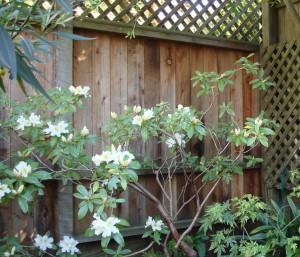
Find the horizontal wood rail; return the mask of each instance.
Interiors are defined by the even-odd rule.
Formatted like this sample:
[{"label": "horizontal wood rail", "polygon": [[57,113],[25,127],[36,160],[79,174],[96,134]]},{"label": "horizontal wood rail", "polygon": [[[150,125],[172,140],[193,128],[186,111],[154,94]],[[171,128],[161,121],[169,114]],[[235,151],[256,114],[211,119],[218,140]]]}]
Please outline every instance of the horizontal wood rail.
[{"label": "horizontal wood rail", "polygon": [[[255,52],[259,50],[260,44],[256,43],[235,40],[217,37],[201,35],[194,34],[186,32],[169,30],[164,29],[160,28],[155,28],[144,26],[138,26],[135,30],[135,35],[138,36],[175,41],[180,42],[191,43],[201,45],[211,46],[231,49],[242,50],[251,52]],[[74,28],[79,28],[95,30],[109,32],[124,34],[125,38],[126,33],[132,29],[133,25],[124,23],[101,20],[90,18],[86,18],[84,19],[75,19],[73,24]]]}]

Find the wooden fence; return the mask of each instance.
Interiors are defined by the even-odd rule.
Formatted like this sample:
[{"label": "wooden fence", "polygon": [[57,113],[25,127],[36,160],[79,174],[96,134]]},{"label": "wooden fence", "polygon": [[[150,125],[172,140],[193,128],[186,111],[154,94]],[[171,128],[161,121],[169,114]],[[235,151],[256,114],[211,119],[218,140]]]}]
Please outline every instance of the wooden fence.
[{"label": "wooden fence", "polygon": [[[196,97],[197,90],[191,87],[191,78],[195,70],[221,72],[233,68],[235,61],[241,57],[248,55],[248,51],[221,49],[213,47],[144,38],[140,37],[134,40],[125,39],[124,36],[88,30],[76,29],[75,33],[96,39],[89,41],[75,41],[73,48],[73,85],[90,85],[92,98],[86,102],[89,110],[80,110],[73,118],[74,128],[81,129],[85,124],[91,132],[97,135],[112,111],[120,114],[125,104],[129,106],[138,105],[150,108],[161,101],[168,101],[173,108],[179,104],[186,106],[193,105],[199,110],[208,106],[210,97]],[[0,208],[0,234],[19,234],[24,241],[29,240],[35,231],[41,233],[50,230],[57,238],[66,233],[74,235],[82,243],[93,245],[99,238],[84,238],[83,231],[90,226],[91,216],[80,221],[76,220],[78,201],[71,196],[74,191],[73,185],[63,187],[56,181],[48,181],[46,185],[45,196],[38,198],[31,214],[27,217],[22,214],[15,201]],[[218,122],[219,106],[223,101],[231,101],[236,112],[238,124],[242,127],[246,117],[257,117],[260,108],[259,91],[251,90],[247,84],[250,78],[239,72],[234,78],[234,86],[228,91],[219,95],[205,121],[206,125]],[[236,176],[230,185],[223,183],[217,188],[209,201],[223,201],[235,196],[240,196],[246,193],[262,195],[260,167],[252,169],[245,169],[244,175]],[[121,204],[116,213],[129,220],[133,228],[124,233],[128,236],[140,235],[142,226],[148,215],[156,215],[153,205],[129,190],[121,196],[126,199],[127,204]],[[61,86],[56,83],[58,77],[63,79],[64,70],[58,65],[59,59],[55,59],[45,67],[48,80],[52,81],[54,86]],[[155,194],[159,196],[159,189],[151,172],[140,172],[140,182]],[[154,142],[147,144],[141,144],[136,147],[141,155],[145,153],[153,157],[160,155],[162,151],[161,146]],[[180,221],[178,226],[185,226],[193,215],[195,208],[194,204],[190,204],[179,217]],[[22,94],[11,82],[8,87],[11,99],[22,99]],[[210,158],[214,153],[212,140],[206,139],[205,144],[205,155]],[[178,174],[176,178],[176,193],[178,196],[185,182],[183,176]],[[86,150],[90,153],[100,153],[107,141]],[[97,256],[97,251],[89,251],[89,256]],[[202,199],[206,195],[207,189],[200,194]],[[259,155],[259,149],[254,153]]]}]

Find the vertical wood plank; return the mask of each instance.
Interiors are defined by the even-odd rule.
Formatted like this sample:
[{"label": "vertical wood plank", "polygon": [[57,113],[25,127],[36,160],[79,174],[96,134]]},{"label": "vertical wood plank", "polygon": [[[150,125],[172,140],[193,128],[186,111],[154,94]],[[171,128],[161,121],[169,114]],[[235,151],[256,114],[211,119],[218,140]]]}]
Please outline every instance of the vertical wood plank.
[{"label": "vertical wood plank", "polygon": [[[122,113],[125,105],[127,105],[128,99],[127,71],[127,40],[120,36],[111,36],[110,41],[110,67],[111,71],[110,75],[111,89],[111,101],[110,99],[111,107],[111,111],[118,114]],[[129,204],[123,204],[118,206],[118,216],[124,218],[129,219]],[[120,197],[123,198],[128,202],[128,191],[121,193]]]},{"label": "vertical wood plank", "polygon": [[[128,65],[127,69],[128,73],[128,100],[127,104],[132,107],[135,106],[144,106],[144,96],[145,98],[144,91],[144,65],[145,61],[144,56],[144,40],[140,39],[134,40],[128,40]],[[141,140],[133,142],[131,148],[136,154],[137,159],[140,160],[143,158],[145,151],[145,144]]]},{"label": "vertical wood plank", "polygon": [[[176,83],[175,87],[176,91],[176,107],[180,104],[184,106],[190,106],[191,102],[191,80],[190,73],[191,75],[190,58],[190,45],[176,44],[176,57],[175,70],[176,72],[175,77]],[[174,210],[176,213],[180,206],[177,206],[177,204],[181,205],[185,199],[187,199],[189,191],[185,185],[188,181],[185,176],[177,175],[173,177],[172,185],[173,189],[173,202]],[[186,213],[190,212],[191,205],[187,205],[185,209]],[[186,146],[187,151],[190,150],[190,145]],[[181,203],[177,200],[181,195]]]},{"label": "vertical wood plank", "polygon": [[[111,75],[110,64],[110,36],[105,34],[96,33],[92,36],[96,38],[93,42],[93,63],[92,67],[94,71],[93,81],[92,88],[92,101],[93,133],[99,135],[104,127],[106,121],[110,118],[111,106],[111,86],[110,79]],[[109,145],[110,143],[108,139],[101,138],[101,139],[93,148],[93,154],[100,153],[104,150],[105,146]]]},{"label": "vertical wood plank", "polygon": [[[168,103],[173,112],[175,108],[175,91],[176,86],[175,71],[176,58],[175,54],[176,48],[174,43],[164,42],[160,42],[160,78],[161,82],[160,87],[160,100]],[[177,206],[176,197],[176,184],[174,184],[175,177],[173,177],[173,182],[169,188],[169,178],[165,181],[167,194],[172,198],[172,206],[173,206],[171,214],[173,215],[176,210],[176,204]],[[166,144],[162,142],[161,149],[161,155],[162,159],[166,159],[172,156]],[[169,212],[171,207],[170,203],[167,199],[163,199],[167,204]],[[172,192],[170,195],[170,190]]]},{"label": "vertical wood plank", "polygon": [[[128,88],[128,99],[127,103],[129,107],[138,106],[144,106],[144,61],[144,40],[140,39],[134,40],[128,40],[128,63],[127,70],[128,76],[127,80]],[[135,225],[144,224],[146,219],[146,205],[144,197],[136,193],[133,189],[129,188],[128,195],[128,204],[130,205],[130,209],[136,211],[129,211],[129,223],[134,226]],[[140,140],[134,142],[130,149],[134,151],[137,159],[140,160],[143,158],[145,151],[145,144]],[[145,181],[144,177],[140,176],[139,179],[139,183],[145,186]]]},{"label": "vertical wood plank", "polygon": [[[73,76],[74,86],[88,86],[93,87],[92,83],[94,74],[93,72],[92,57],[93,59],[92,44],[93,44],[91,40],[84,41],[77,41],[74,45],[74,53],[73,64],[74,68]],[[93,116],[88,114],[91,113],[93,108],[91,99],[83,99],[84,103],[87,107],[87,109],[77,109],[77,112],[73,116],[73,125],[75,130],[81,130],[85,126],[90,130],[88,131],[93,131]],[[87,37],[92,37],[92,33],[88,31],[82,32],[81,30],[80,35]],[[87,144],[86,149],[86,154],[92,154],[92,146]],[[90,90],[93,91],[93,89]]]},{"label": "vertical wood plank", "polygon": [[[160,102],[160,60],[159,41],[153,40],[145,39],[144,52],[144,60],[145,62],[144,66],[145,72],[145,79],[144,84],[145,88],[144,93],[144,108],[150,108],[154,106]],[[151,159],[155,158],[160,155],[160,147],[157,142],[157,140],[149,140],[145,147],[145,152]]]},{"label": "vertical wood plank", "polygon": [[[243,112],[243,81],[242,72],[236,72],[232,79],[234,83],[231,89],[231,94],[232,108],[235,112],[235,120],[241,130],[243,127],[243,119],[244,121]],[[243,186],[243,175],[240,175],[234,174],[231,183],[231,197],[240,197],[242,196],[244,191]],[[243,56],[243,53],[239,52],[232,52],[231,57],[231,59],[232,63],[233,63],[241,57]],[[234,144],[232,144],[231,147],[232,155],[233,157],[237,156],[235,152],[237,150],[241,150],[236,148]],[[243,156],[240,156],[241,160],[242,160]]]},{"label": "vertical wood plank", "polygon": [[[206,47],[204,53],[204,63],[203,70],[208,72],[217,71],[217,53],[216,49],[211,47]],[[218,122],[218,116],[219,108],[216,100],[210,109],[204,117],[204,125],[209,128],[214,124],[216,125]],[[213,141],[209,134],[204,138],[205,150],[205,156],[208,161],[216,155],[216,149]],[[200,97],[200,101],[203,101],[203,110],[206,111],[209,107],[213,99],[212,93],[208,95],[203,95]],[[211,188],[211,184],[207,184],[204,188],[201,194],[203,199],[208,193]],[[206,205],[212,204],[213,199],[218,193],[217,189],[212,195],[208,201]]]},{"label": "vertical wood plank", "polygon": [[[218,49],[218,73],[221,74],[227,70],[231,70],[235,68],[234,65],[235,60],[232,60],[232,53],[226,49]],[[223,180],[220,184],[218,192],[218,197],[217,197],[219,201],[225,201],[229,199],[230,197],[230,189],[229,184],[228,184],[224,181]],[[223,104],[224,101],[227,105],[231,100],[231,88],[230,90],[231,85],[227,85],[227,86],[224,91],[225,92],[220,93],[218,97],[218,104],[219,106]],[[227,113],[219,120],[222,122],[226,122],[230,121],[230,117]],[[223,148],[228,143],[225,138],[220,140]],[[224,155],[226,156],[230,155],[230,147],[226,147],[228,148],[224,151]]]}]

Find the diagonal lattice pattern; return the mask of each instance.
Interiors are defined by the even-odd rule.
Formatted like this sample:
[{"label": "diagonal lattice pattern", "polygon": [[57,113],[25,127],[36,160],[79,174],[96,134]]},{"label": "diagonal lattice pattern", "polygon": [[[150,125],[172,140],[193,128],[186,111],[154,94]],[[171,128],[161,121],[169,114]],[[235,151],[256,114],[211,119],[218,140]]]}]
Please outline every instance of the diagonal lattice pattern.
[{"label": "diagonal lattice pattern", "polygon": [[102,0],[96,8],[92,9],[83,5],[77,8],[75,15],[82,17],[88,17],[103,20],[116,22],[133,24],[136,22],[136,26],[146,26],[210,36],[260,43],[262,39],[261,10],[260,0],[239,1],[234,7],[230,6],[231,0],[146,0],[140,1],[118,0]]},{"label": "diagonal lattice pattern", "polygon": [[264,48],[262,52],[262,63],[267,75],[270,76],[271,80],[276,83],[275,87],[270,88],[268,92],[263,97],[263,107],[268,117],[278,122],[280,127],[274,127],[277,136],[270,139],[270,145],[264,154],[264,164],[266,175],[267,187],[273,187],[280,188],[283,181],[288,189],[291,185],[288,175],[288,171],[298,166],[300,151],[300,85],[300,41],[294,41],[289,43],[274,45]]}]

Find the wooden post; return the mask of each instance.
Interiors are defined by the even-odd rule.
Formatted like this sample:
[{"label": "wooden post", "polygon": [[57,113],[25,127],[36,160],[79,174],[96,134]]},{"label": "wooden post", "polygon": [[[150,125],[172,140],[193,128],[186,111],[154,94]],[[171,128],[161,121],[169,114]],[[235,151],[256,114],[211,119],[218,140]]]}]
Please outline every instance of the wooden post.
[{"label": "wooden post", "polygon": [[262,5],[262,20],[263,40],[263,46],[266,46],[277,43],[276,22],[275,7],[271,7],[270,5],[270,1],[268,0],[263,0]]}]

